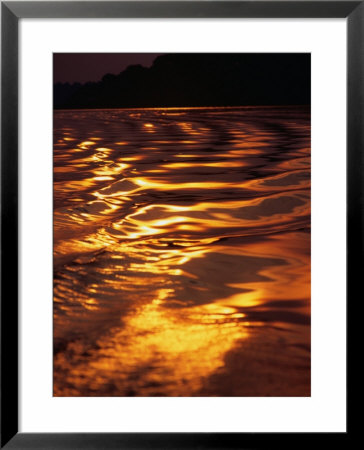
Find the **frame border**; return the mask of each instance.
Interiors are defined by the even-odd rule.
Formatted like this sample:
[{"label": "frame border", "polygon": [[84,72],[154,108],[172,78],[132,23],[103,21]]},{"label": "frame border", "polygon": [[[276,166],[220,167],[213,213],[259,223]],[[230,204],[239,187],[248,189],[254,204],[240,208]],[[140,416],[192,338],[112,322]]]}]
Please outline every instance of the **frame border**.
[{"label": "frame border", "polygon": [[[364,109],[364,1],[273,1],[139,1],[1,1],[1,244],[0,274],[1,288],[1,431],[0,448],[18,449],[204,449],[263,448],[275,443],[283,447],[296,447],[298,438],[301,446],[307,444],[313,433],[93,433],[18,433],[18,257],[19,243],[18,238],[18,121],[18,20],[25,18],[347,18],[347,308],[349,298],[355,300],[357,283],[363,270],[363,251],[364,181],[363,177]],[[350,414],[347,410],[347,433],[314,433],[315,440],[327,443],[328,435],[335,438],[336,443],[343,446],[348,443]]]}]

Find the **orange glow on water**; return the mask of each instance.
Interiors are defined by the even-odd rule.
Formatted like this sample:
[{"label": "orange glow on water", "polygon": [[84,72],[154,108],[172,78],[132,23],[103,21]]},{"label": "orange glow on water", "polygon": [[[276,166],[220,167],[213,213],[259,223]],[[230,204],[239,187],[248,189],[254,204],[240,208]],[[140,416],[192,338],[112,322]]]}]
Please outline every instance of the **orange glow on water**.
[{"label": "orange glow on water", "polygon": [[154,108],[142,110],[60,111],[55,112],[54,179],[54,395],[59,396],[295,396],[310,395],[310,136],[309,116],[304,108],[271,108]]}]

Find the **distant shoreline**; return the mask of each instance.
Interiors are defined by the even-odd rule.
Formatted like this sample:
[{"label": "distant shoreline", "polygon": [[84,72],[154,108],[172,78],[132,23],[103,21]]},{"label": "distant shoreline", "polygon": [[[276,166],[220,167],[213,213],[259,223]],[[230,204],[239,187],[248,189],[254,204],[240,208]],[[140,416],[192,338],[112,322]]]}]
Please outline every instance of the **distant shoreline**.
[{"label": "distant shoreline", "polygon": [[304,108],[311,108],[311,104],[286,104],[284,105],[250,105],[228,106],[172,106],[164,106],[142,107],[106,107],[84,108],[65,108],[53,107],[53,111],[89,111],[100,110],[98,111],[107,110],[144,110],[148,111],[155,110],[192,110],[227,109],[243,109],[274,108]]},{"label": "distant shoreline", "polygon": [[264,105],[311,104],[311,58],[309,53],[291,54],[270,53],[256,54],[252,53],[230,54],[195,53],[190,54],[179,53],[159,55],[150,67],[139,65],[131,65],[117,75],[106,73],[99,82],[77,83],[53,83],[53,106],[58,109],[104,109],[150,107],[172,107],[179,105],[186,107],[215,106]]}]

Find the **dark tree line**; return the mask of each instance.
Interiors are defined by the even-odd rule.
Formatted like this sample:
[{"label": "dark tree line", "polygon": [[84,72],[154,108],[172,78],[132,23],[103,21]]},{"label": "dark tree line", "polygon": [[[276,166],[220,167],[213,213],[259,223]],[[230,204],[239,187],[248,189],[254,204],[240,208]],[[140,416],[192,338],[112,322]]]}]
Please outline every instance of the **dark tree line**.
[{"label": "dark tree line", "polygon": [[101,81],[82,84],[58,83],[54,85],[54,108],[113,108],[175,106],[229,106],[252,105],[294,105],[310,104],[311,77],[310,54],[180,54],[176,53],[157,57],[152,66],[148,68],[138,65],[130,66],[118,75],[106,74]]}]

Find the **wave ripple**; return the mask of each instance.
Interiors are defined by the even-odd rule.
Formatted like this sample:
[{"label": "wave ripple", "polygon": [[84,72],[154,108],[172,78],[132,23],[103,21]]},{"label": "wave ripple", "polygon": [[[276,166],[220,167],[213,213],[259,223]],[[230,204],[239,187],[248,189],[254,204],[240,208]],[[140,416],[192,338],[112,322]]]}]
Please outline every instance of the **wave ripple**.
[{"label": "wave ripple", "polygon": [[242,107],[238,108],[164,108],[153,109],[56,111],[54,118],[54,396],[310,396],[310,113],[307,107]]}]

